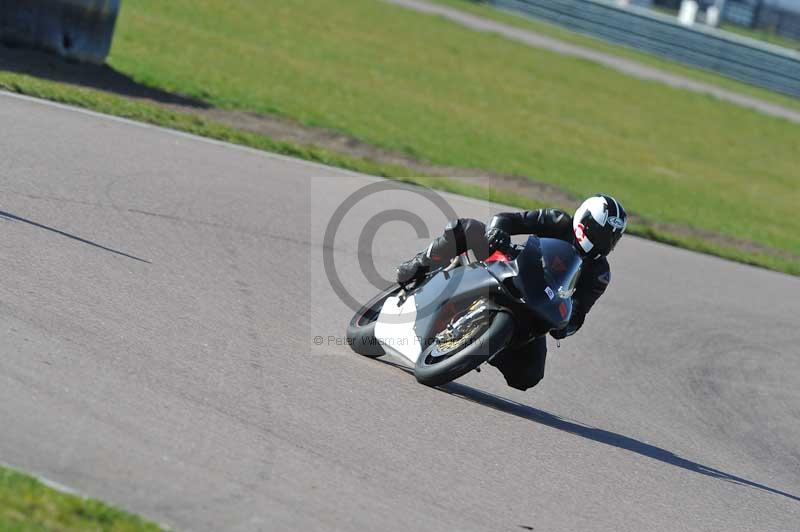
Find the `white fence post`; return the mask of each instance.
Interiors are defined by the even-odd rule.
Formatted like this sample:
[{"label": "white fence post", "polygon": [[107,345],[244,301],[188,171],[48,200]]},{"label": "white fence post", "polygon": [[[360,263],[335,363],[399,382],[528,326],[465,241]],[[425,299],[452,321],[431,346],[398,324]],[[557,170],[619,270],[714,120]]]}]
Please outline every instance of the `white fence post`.
[{"label": "white fence post", "polygon": [[681,4],[678,16],[678,19],[680,23],[686,26],[692,26],[695,22],[698,13],[699,7],[698,3],[694,0],[683,0]]}]

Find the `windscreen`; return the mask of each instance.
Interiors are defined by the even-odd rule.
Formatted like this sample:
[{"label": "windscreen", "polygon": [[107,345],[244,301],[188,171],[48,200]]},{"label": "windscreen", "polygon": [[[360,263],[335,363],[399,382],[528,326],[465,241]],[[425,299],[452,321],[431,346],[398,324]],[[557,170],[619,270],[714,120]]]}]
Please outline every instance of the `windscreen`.
[{"label": "windscreen", "polygon": [[574,291],[582,266],[582,262],[571,244],[558,239],[541,239],[540,241],[545,279],[547,283],[556,293],[561,298],[570,298]]},{"label": "windscreen", "polygon": [[572,245],[562,240],[530,236],[525,246],[516,259],[520,274],[515,280],[522,292],[527,304],[552,326],[557,328],[566,324],[571,314],[572,305],[571,298],[580,275],[582,261]]}]

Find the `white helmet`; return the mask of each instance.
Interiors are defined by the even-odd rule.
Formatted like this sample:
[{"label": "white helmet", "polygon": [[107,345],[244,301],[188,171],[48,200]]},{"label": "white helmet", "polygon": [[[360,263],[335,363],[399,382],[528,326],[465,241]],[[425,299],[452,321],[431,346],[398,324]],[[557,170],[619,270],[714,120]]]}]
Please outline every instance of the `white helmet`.
[{"label": "white helmet", "polygon": [[573,228],[577,246],[582,253],[596,258],[607,255],[612,251],[627,227],[627,215],[622,205],[609,195],[595,195],[585,200],[577,210],[573,218]]}]

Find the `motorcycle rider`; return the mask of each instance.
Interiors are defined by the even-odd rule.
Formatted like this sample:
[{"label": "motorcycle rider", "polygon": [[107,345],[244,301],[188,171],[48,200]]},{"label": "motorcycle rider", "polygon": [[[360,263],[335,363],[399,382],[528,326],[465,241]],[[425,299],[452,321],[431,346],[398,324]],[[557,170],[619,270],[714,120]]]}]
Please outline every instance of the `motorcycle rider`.
[{"label": "motorcycle rider", "polygon": [[[447,264],[459,254],[471,250],[478,260],[484,260],[495,250],[505,250],[511,245],[510,235],[533,234],[540,237],[561,239],[574,245],[583,260],[582,272],[573,296],[573,312],[569,323],[564,329],[551,331],[550,335],[559,340],[572,335],[583,325],[586,315],[610,283],[610,269],[606,256],[612,251],[626,229],[628,216],[621,204],[611,196],[601,194],[587,198],[571,217],[564,211],[552,208],[495,215],[487,226],[477,220],[465,218],[449,221],[443,235],[433,240],[428,248],[397,268],[397,282],[403,285],[422,278],[431,270]],[[504,350],[490,362],[500,370],[510,386],[522,390],[535,386],[543,377],[547,350],[545,336],[536,338],[521,348]]]}]

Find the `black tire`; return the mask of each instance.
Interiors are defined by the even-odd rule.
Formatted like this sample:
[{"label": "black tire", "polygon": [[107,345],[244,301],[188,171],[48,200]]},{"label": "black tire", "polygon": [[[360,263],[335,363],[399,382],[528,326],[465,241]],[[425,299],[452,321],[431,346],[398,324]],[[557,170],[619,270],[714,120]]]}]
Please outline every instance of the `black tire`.
[{"label": "black tire", "polygon": [[382,346],[374,336],[374,330],[376,321],[382,306],[386,299],[394,295],[400,291],[400,287],[395,285],[383,291],[359,309],[349,323],[346,334],[349,346],[357,353],[369,357],[378,357],[383,356],[385,352]]},{"label": "black tire", "polygon": [[435,341],[421,353],[415,365],[415,377],[419,383],[430,386],[439,386],[456,379],[475,369],[505,347],[513,336],[514,330],[514,321],[511,315],[506,312],[495,311],[495,315],[487,329],[479,336],[453,352],[438,356],[438,345]]}]

